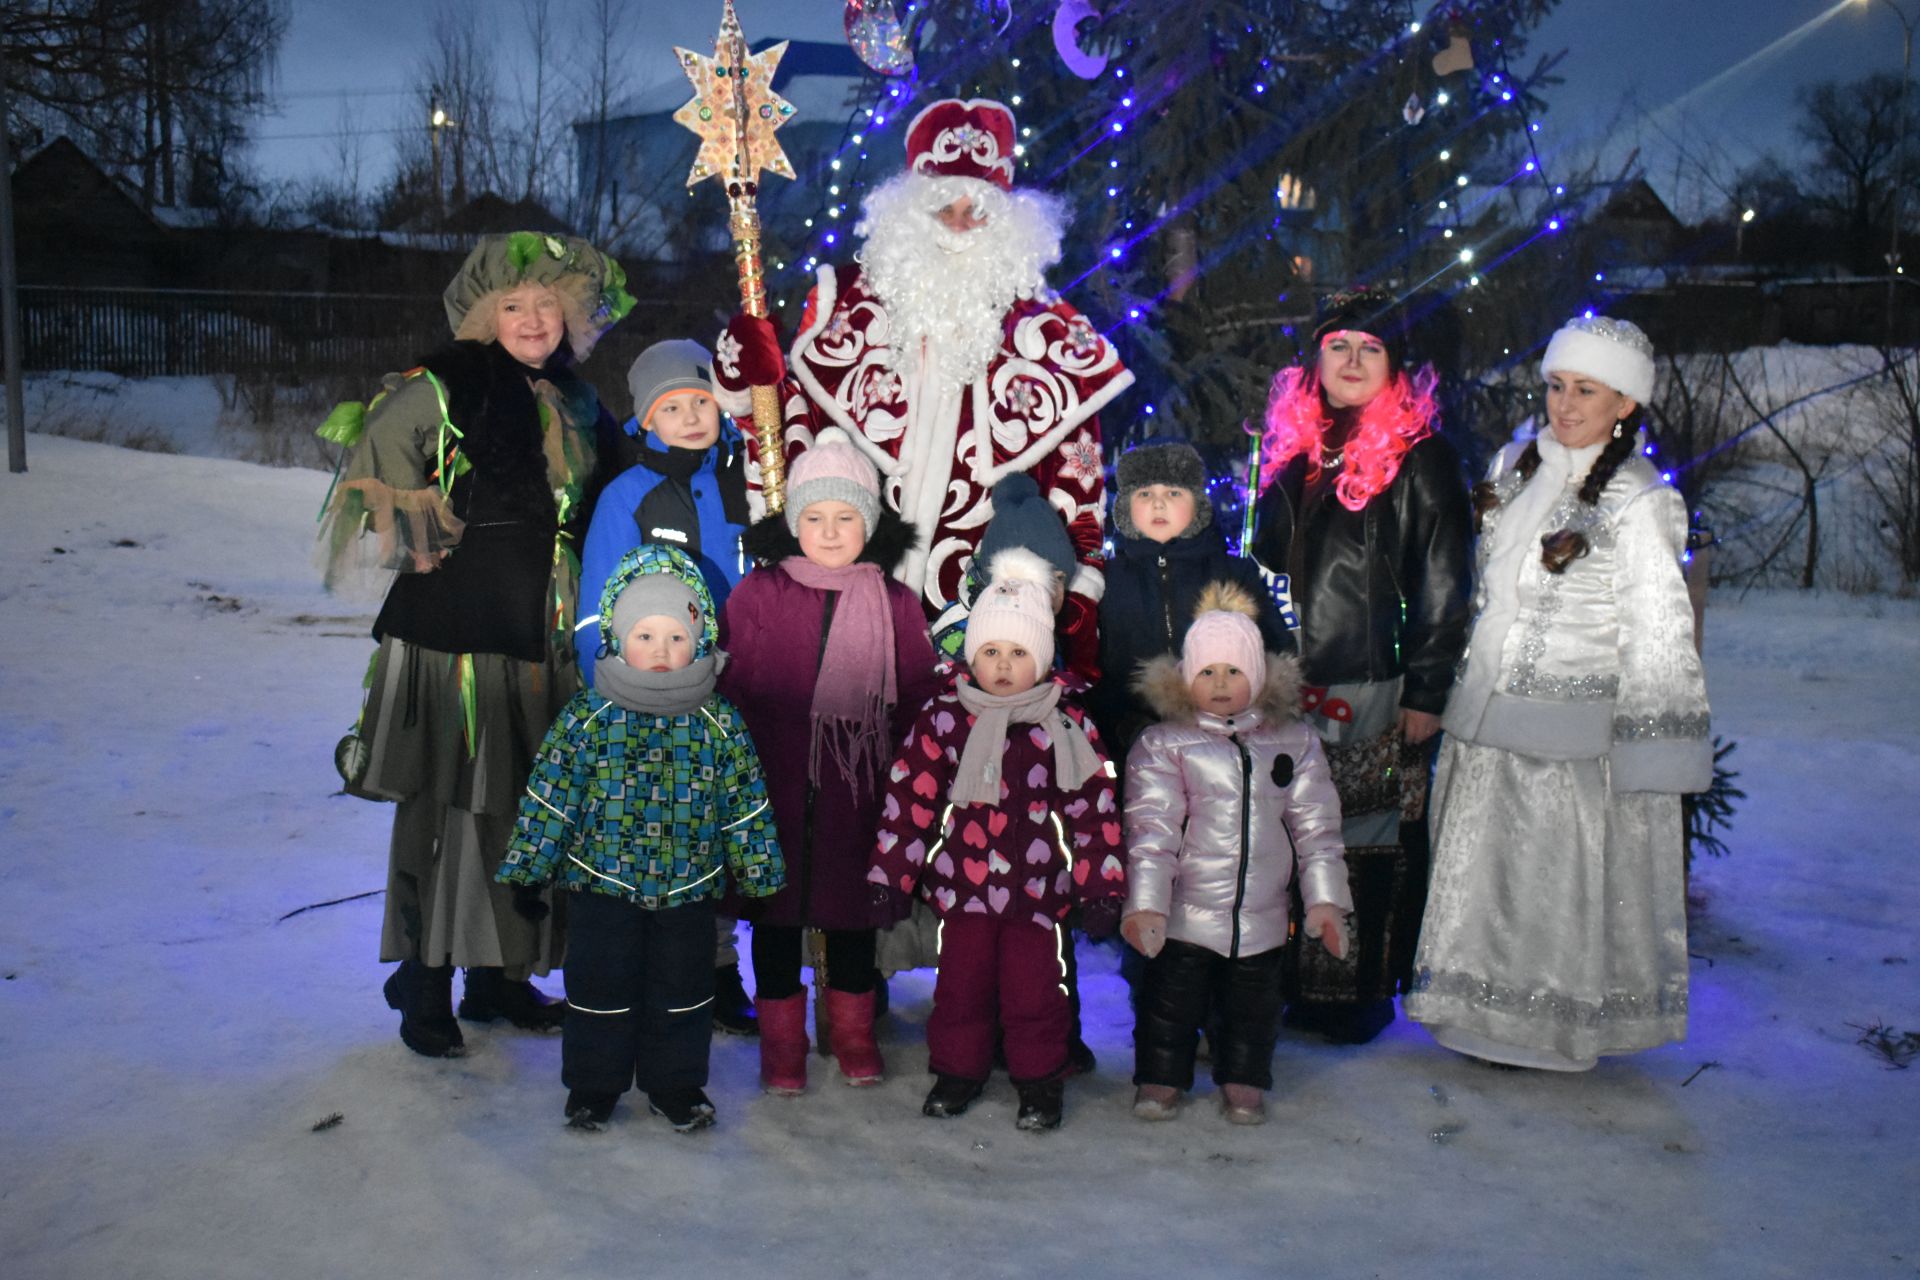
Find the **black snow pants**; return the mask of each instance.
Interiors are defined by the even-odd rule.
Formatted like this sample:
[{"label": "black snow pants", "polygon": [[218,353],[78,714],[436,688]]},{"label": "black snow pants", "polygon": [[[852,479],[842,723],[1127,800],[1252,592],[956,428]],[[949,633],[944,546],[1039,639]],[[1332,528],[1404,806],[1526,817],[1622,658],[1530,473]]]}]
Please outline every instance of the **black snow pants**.
[{"label": "black snow pants", "polygon": [[1169,1085],[1184,1090],[1192,1087],[1198,1034],[1212,1013],[1209,1035],[1215,1082],[1251,1085],[1264,1090],[1271,1087],[1271,1062],[1277,1038],[1282,994],[1282,948],[1235,960],[1194,944],[1169,939],[1160,954],[1148,961],[1137,993],[1135,1084]]},{"label": "black snow pants", "polygon": [[635,1083],[643,1093],[702,1088],[707,1083],[714,989],[715,903],[710,900],[654,911],[604,894],[573,892],[568,903],[569,932],[564,970],[567,1007],[562,1043],[563,1083],[570,1089],[616,1097]]}]

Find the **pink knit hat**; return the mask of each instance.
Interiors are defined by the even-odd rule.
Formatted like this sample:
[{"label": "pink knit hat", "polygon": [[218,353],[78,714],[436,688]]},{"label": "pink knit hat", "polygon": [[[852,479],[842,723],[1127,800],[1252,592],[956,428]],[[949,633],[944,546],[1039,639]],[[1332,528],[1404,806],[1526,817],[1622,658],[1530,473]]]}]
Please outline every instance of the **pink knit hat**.
[{"label": "pink knit hat", "polygon": [[1038,583],[1025,578],[999,577],[984,589],[967,616],[962,655],[970,664],[980,648],[990,641],[1009,642],[1021,646],[1034,656],[1038,673],[1044,679],[1051,670],[1055,653],[1054,632],[1055,616],[1049,591]]},{"label": "pink knit hat", "polygon": [[1210,586],[1203,591],[1201,602],[1203,608],[1189,628],[1184,641],[1180,666],[1182,678],[1190,684],[1206,666],[1222,663],[1230,664],[1246,674],[1257,699],[1266,682],[1266,658],[1262,636],[1251,614],[1253,602],[1242,590]]},{"label": "pink knit hat", "polygon": [[831,426],[816,436],[813,445],[788,465],[784,514],[789,530],[798,536],[800,515],[809,504],[824,501],[842,501],[860,511],[868,540],[872,538],[879,514],[879,478],[873,465],[857,450],[844,430]]}]

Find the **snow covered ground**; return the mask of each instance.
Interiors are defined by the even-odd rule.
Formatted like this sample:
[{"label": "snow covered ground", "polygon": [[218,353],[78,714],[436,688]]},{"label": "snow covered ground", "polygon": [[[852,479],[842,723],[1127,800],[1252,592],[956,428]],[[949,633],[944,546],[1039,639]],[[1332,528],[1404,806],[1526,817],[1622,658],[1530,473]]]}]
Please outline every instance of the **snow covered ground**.
[{"label": "snow covered ground", "polygon": [[962,1120],[923,1120],[927,976],[902,976],[882,1038],[894,1074],[877,1090],[844,1089],[815,1058],[813,1092],[795,1101],[759,1095],[754,1042],[721,1037],[713,1048],[717,1130],[684,1138],[624,1105],[611,1132],[585,1137],[562,1127],[558,1039],[469,1027],[467,1059],[433,1062],[407,1052],[379,995],[378,898],[287,914],[382,886],[388,809],[335,795],[330,750],[354,716],[371,609],[324,596],[308,556],[325,475],[32,435],[29,474],[0,478],[0,842],[6,879],[0,938],[0,1275],[30,1277],[1139,1275],[1753,1277],[1920,1276],[1920,1070],[1897,1071],[1858,1043],[1857,1023],[1920,1031],[1920,879],[1912,859],[1920,808],[1920,604],[1778,592],[1715,597],[1706,629],[1716,730],[1735,739],[1745,789],[1730,858],[1699,867],[1691,1039],[1578,1077],[1496,1072],[1445,1053],[1404,1021],[1364,1049],[1282,1039],[1270,1125],[1234,1129],[1215,1113],[1210,1085],[1175,1124],[1145,1126],[1128,1115],[1129,1021],[1111,950],[1086,951],[1082,972],[1099,1072],[1069,1086],[1066,1127],[1048,1136],[1017,1133],[1005,1078]]}]

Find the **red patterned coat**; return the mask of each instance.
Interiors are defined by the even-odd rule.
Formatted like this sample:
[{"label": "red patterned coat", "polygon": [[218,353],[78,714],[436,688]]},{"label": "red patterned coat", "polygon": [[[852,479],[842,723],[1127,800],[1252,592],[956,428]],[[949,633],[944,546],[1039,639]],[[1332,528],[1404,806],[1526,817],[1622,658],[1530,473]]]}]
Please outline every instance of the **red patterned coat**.
[{"label": "red patterned coat", "polygon": [[[1096,602],[1102,589],[1100,552],[1104,481],[1098,411],[1134,382],[1112,347],[1092,324],[1065,302],[1017,301],[1005,316],[1002,346],[982,375],[964,388],[941,390],[932,372],[910,374],[889,365],[888,314],[856,266],[839,275],[832,266],[821,268],[789,358],[789,375],[781,388],[788,459],[806,451],[818,431],[838,424],[879,470],[885,499],[921,535],[920,546],[894,573],[917,592],[932,617],[953,601],[974,548],[993,513],[989,490],[1012,472],[1027,472],[1066,521],[1083,564],[1068,588]],[[748,468],[750,504],[760,514],[758,457]],[[722,399],[737,419],[749,410],[742,397]],[[758,448],[749,417],[741,422],[753,456]]]},{"label": "red patterned coat", "polygon": [[1017,918],[1029,916],[1041,927],[1052,928],[1073,906],[1126,893],[1126,854],[1112,771],[1093,724],[1078,704],[1063,694],[1056,710],[1083,728],[1103,764],[1075,790],[1063,790],[1055,783],[1053,740],[1045,724],[1010,725],[1002,763],[1001,804],[954,806],[947,796],[974,718],[951,691],[927,702],[889,773],[870,881],[904,894],[921,893],[942,917],[957,911]]}]

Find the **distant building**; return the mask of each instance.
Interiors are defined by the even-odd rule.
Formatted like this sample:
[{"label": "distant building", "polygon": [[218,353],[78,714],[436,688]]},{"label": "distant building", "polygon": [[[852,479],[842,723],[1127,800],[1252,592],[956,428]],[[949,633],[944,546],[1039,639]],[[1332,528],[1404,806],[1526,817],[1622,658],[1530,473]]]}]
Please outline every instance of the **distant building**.
[{"label": "distant building", "polygon": [[12,175],[18,276],[22,285],[157,287],[177,285],[178,264],[167,251],[173,242],[173,233],[142,206],[136,194],[94,162],[72,141],[62,135],[18,162]]},{"label": "distant building", "polygon": [[[625,259],[678,262],[728,250],[724,196],[712,178],[689,191],[686,181],[698,148],[696,136],[671,117],[693,94],[686,78],[676,73],[634,93],[612,110],[604,123],[591,119],[575,121],[577,207],[591,212],[582,219],[601,229],[611,247]],[[791,41],[777,68],[772,88],[795,106],[795,116],[775,134],[797,172],[794,182],[764,174],[757,205],[764,225],[777,236],[784,227],[792,234],[833,200],[828,191],[836,183],[831,163],[844,147],[847,169],[861,148],[850,141],[855,100],[874,77],[844,43]],[[870,185],[901,164],[896,142],[885,156],[875,154],[864,163],[863,177]]]}]

